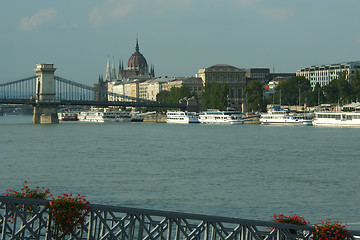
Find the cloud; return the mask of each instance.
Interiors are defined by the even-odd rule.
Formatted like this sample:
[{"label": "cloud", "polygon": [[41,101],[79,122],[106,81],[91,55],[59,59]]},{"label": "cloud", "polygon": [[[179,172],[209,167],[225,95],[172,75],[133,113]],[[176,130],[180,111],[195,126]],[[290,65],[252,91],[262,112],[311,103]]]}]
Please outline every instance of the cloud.
[{"label": "cloud", "polygon": [[33,15],[34,16],[27,17],[23,17],[20,21],[20,29],[24,30],[28,30],[36,28],[41,25],[47,22],[52,20],[55,16],[56,15],[56,11],[53,9],[49,9],[45,10],[41,10]]},{"label": "cloud", "polygon": [[264,9],[263,12],[264,15],[273,20],[277,20],[279,21],[287,19],[292,16],[292,10],[285,8],[270,8],[268,9]]},{"label": "cloud", "polygon": [[89,15],[89,21],[91,25],[95,27],[99,27],[107,22],[121,19],[125,17],[130,14],[132,10],[135,6],[137,2],[136,0],[130,1],[132,0],[122,0],[118,1],[112,0],[110,0],[105,3],[105,5],[97,7],[90,12]]}]

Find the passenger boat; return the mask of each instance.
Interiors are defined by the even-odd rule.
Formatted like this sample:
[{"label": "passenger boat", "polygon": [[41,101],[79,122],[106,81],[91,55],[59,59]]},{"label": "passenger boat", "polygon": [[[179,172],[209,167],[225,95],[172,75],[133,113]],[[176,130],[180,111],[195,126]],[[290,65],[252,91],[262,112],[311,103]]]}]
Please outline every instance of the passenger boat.
[{"label": "passenger boat", "polygon": [[131,121],[131,117],[129,113],[124,111],[112,109],[91,109],[91,110],[79,112],[78,117],[79,121],[86,122],[129,122]]},{"label": "passenger boat", "polygon": [[312,115],[309,111],[308,113],[302,112],[301,113],[297,112],[292,112],[286,109],[272,109],[266,113],[262,113],[260,114],[260,118],[259,120],[261,124],[265,124],[270,125],[270,124],[277,125],[312,125]]},{"label": "passenger boat", "polygon": [[313,120],[313,126],[328,126],[351,127],[360,127],[360,102],[357,103],[353,103],[345,105],[342,107],[338,106],[334,107],[329,106],[320,108],[315,111],[315,116]]},{"label": "passenger boat", "polygon": [[78,121],[77,113],[73,112],[60,112],[59,111],[58,116],[59,121]]},{"label": "passenger boat", "polygon": [[199,123],[199,118],[196,112],[178,111],[167,111],[167,117],[166,122],[169,123],[180,123],[184,124],[193,123]]},{"label": "passenger boat", "polygon": [[202,112],[199,116],[199,122],[205,124],[243,124],[244,122],[243,116],[241,112],[235,111],[222,111],[215,109],[210,109],[205,112]]}]

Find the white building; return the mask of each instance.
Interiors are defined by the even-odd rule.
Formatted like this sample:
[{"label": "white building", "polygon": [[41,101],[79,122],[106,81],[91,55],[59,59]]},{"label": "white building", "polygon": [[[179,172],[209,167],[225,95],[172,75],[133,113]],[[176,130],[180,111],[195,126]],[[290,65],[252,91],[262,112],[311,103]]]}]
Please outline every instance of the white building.
[{"label": "white building", "polygon": [[156,97],[159,92],[163,90],[163,84],[165,84],[169,82],[169,81],[174,78],[156,78],[140,83],[139,84],[139,98],[148,99],[146,100],[156,101]]},{"label": "white building", "polygon": [[350,79],[348,78],[353,75],[356,71],[356,69],[360,70],[360,61],[354,61],[356,62],[351,62],[335,64],[322,65],[318,65],[307,67],[302,68],[298,70],[297,71],[296,76],[303,76],[309,80],[312,88],[314,88],[317,83],[321,86],[323,86],[327,85],[333,80],[337,78],[339,73],[345,71],[346,75],[346,79]]}]

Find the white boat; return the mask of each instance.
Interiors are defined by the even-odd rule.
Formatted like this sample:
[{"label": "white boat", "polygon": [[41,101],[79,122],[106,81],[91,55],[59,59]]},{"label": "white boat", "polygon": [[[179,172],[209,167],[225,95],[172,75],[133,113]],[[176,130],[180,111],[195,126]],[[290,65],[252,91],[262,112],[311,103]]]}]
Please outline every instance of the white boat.
[{"label": "white boat", "polygon": [[312,117],[311,113],[304,113],[292,112],[288,110],[282,109],[272,109],[266,113],[262,113],[260,114],[260,118],[259,120],[261,124],[266,124],[271,125],[269,124],[278,125],[312,125]]},{"label": "white boat", "polygon": [[77,113],[73,112],[66,111],[68,112],[60,112],[58,113],[58,117],[59,121],[78,121]]},{"label": "white boat", "polygon": [[241,112],[233,111],[222,111],[215,109],[210,109],[205,112],[202,112],[199,116],[199,122],[205,124],[243,124],[244,122],[243,116]]},{"label": "white boat", "polygon": [[91,109],[91,110],[79,112],[78,116],[78,120],[84,122],[129,122],[131,121],[131,117],[129,113],[124,111],[119,110],[107,109]]},{"label": "white boat", "polygon": [[342,107],[337,106],[332,108],[330,107],[324,107],[319,109],[315,111],[315,116],[313,120],[313,126],[328,126],[351,127],[360,127],[360,103],[352,103],[345,105]]},{"label": "white boat", "polygon": [[166,122],[169,123],[181,123],[185,124],[192,123],[199,123],[199,118],[196,112],[178,111],[167,111],[167,118]]}]

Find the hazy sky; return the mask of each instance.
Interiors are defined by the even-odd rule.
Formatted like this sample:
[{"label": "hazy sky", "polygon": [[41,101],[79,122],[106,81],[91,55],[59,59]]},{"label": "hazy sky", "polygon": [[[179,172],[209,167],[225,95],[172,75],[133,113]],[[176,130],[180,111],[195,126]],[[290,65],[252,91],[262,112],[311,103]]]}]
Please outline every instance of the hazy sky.
[{"label": "hazy sky", "polygon": [[359,27],[360,13],[360,0],[102,0],[63,0],[59,1],[43,0],[0,0],[0,68],[1,74],[0,83],[11,81],[34,75],[34,69],[37,63],[53,63],[57,69],[55,74],[67,79],[90,85],[97,81],[99,74],[105,75],[107,56],[114,57],[117,68],[119,60],[126,62],[135,50],[136,36],[139,40],[140,51],[146,58],[149,65],[154,64],[156,76],[194,76],[199,69],[217,64],[227,64],[242,68],[261,67],[275,68],[275,72],[293,72],[302,67],[319,64],[325,64],[360,60],[360,32]]}]

